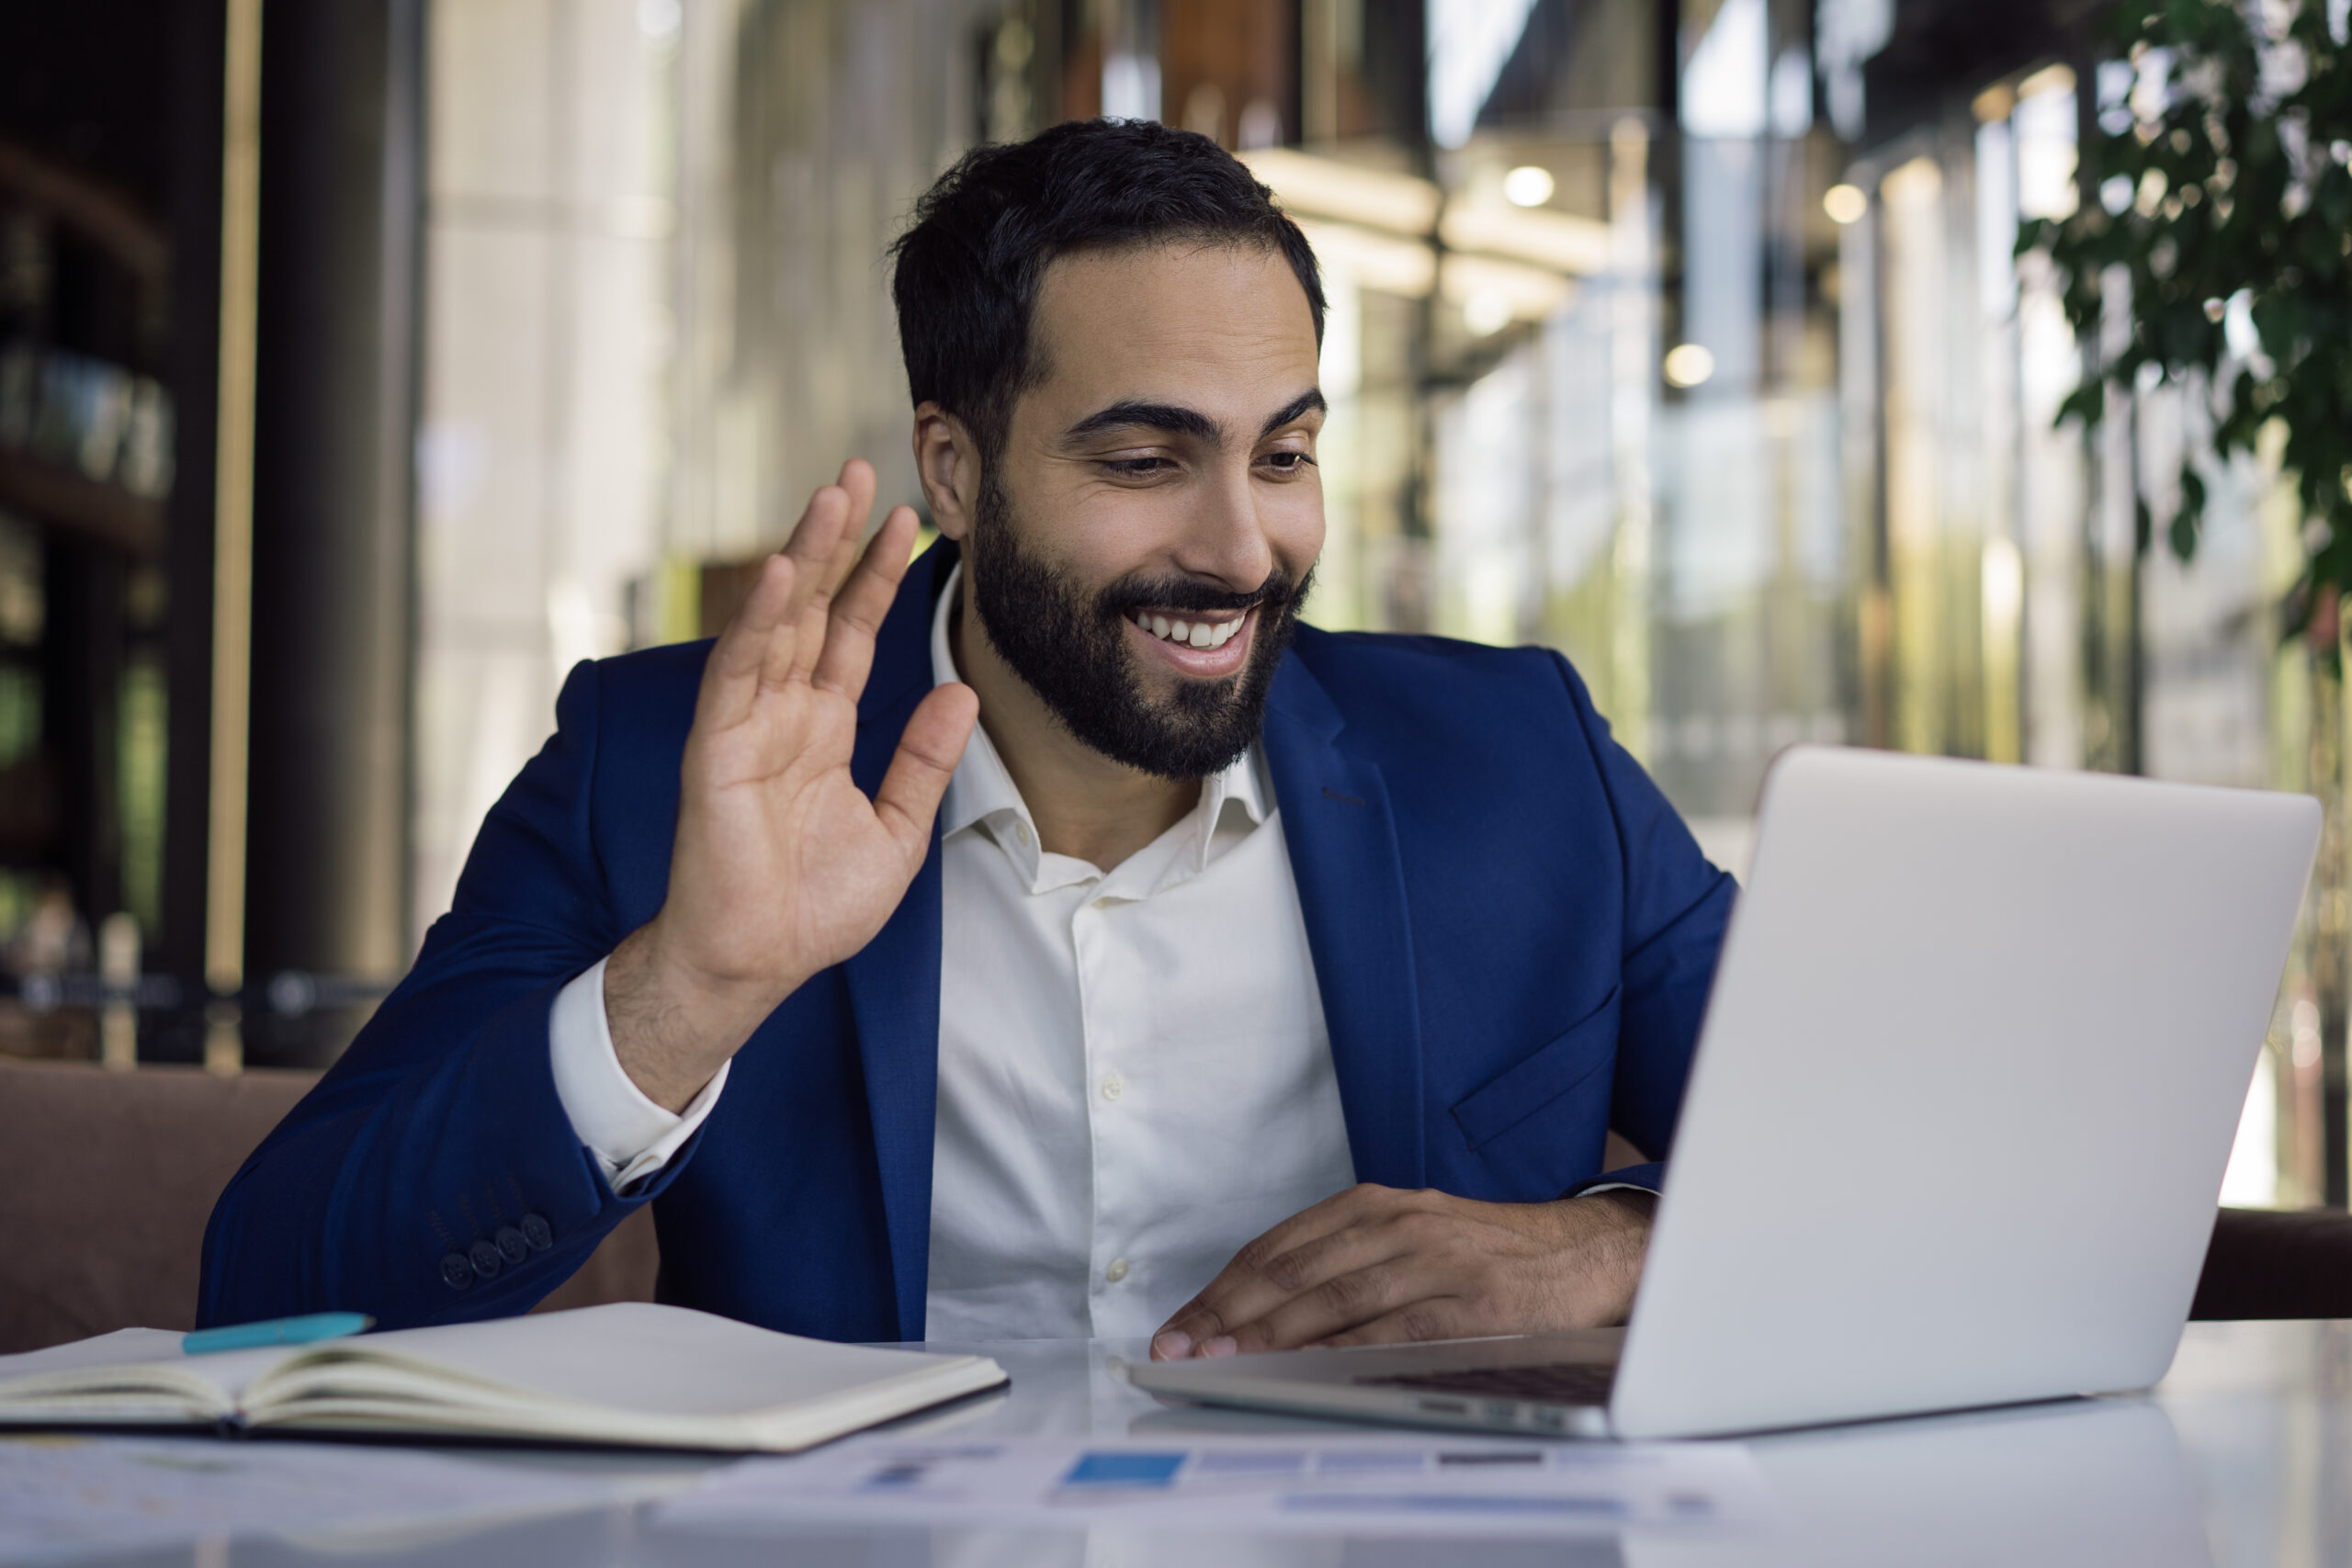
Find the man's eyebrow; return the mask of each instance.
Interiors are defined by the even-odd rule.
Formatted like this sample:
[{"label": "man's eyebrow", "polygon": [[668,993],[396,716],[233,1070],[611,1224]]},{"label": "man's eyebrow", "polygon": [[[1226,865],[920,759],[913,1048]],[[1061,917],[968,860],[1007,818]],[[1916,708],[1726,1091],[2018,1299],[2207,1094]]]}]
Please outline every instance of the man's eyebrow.
[{"label": "man's eyebrow", "polygon": [[[1182,406],[1127,399],[1106,406],[1075,423],[1066,431],[1064,440],[1075,442],[1114,429],[1147,429],[1190,436],[1212,444],[1221,441],[1224,433],[1215,421],[1198,411]],[[1318,388],[1310,388],[1266,420],[1258,434],[1261,439],[1314,411],[1327,410],[1328,404]]]},{"label": "man's eyebrow", "polygon": [[1261,439],[1313,411],[1328,411],[1328,402],[1318,388],[1310,388],[1266,421],[1260,433]]},{"label": "man's eyebrow", "polygon": [[1200,412],[1180,406],[1128,399],[1107,406],[1074,423],[1065,432],[1065,440],[1077,441],[1109,430],[1140,428],[1186,435],[1215,443],[1222,434],[1217,423]]}]

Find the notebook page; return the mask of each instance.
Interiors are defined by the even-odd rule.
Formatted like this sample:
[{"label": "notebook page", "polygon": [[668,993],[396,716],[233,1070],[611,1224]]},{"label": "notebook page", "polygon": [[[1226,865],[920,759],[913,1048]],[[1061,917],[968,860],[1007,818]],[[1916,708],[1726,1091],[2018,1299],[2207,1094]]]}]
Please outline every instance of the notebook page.
[{"label": "notebook page", "polygon": [[0,1385],[19,1377],[79,1369],[181,1359],[181,1333],[150,1328],[124,1328],[104,1335],[20,1354],[0,1356]]},{"label": "notebook page", "polygon": [[124,1418],[124,1413],[106,1407],[160,1395],[189,1405],[188,1416],[200,1418],[234,1410],[243,1389],[255,1378],[293,1353],[282,1347],[190,1358],[181,1350],[181,1333],[150,1328],[130,1328],[45,1349],[0,1358],[0,1417],[37,1399],[42,1418],[64,1421],[85,1408],[93,1419]]},{"label": "notebook page", "polygon": [[[376,1334],[337,1343],[334,1350],[427,1364],[418,1376],[415,1393],[432,1398],[453,1378],[486,1389],[512,1389],[537,1397],[516,1403],[560,1402],[621,1413],[692,1417],[741,1415],[775,1410],[969,1360],[908,1351],[878,1350],[786,1336],[684,1308],[629,1303],[517,1318]],[[332,1395],[343,1372],[322,1358],[291,1360],[255,1394],[256,1416],[294,1399]],[[383,1392],[387,1369],[380,1361],[357,1381]],[[494,1400],[462,1399],[477,1408]]]}]

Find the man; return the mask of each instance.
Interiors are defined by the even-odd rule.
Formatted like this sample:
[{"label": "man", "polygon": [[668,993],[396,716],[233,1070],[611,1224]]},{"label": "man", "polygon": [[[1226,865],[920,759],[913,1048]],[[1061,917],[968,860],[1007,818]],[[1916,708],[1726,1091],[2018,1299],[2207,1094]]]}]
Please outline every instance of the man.
[{"label": "man", "polygon": [[1203,139],[1146,124],[1092,122],[971,154],[927,194],[896,258],[920,483],[943,542],[910,566],[916,515],[898,507],[859,552],[876,478],[857,462],[820,492],[717,644],[661,649],[576,669],[558,702],[559,730],[487,818],[455,898],[402,987],[223,1194],[208,1239],[201,1318],[209,1324],[340,1306],[409,1325],[524,1311],[637,1206],[655,1204],[665,1299],[800,1333],[856,1340],[1151,1333],[1159,1357],[1607,1324],[1631,1304],[1658,1167],[1599,1175],[1609,1130],[1657,1156],[1668,1143],[1731,892],[1554,653],[1317,632],[1295,624],[1325,527],[1314,457],[1322,298],[1306,243],[1238,164]]}]

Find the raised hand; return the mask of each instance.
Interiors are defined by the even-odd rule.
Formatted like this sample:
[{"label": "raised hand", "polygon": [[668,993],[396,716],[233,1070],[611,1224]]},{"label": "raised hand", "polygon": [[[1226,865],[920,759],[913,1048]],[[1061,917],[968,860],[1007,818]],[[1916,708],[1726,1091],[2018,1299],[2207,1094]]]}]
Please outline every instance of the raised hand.
[{"label": "raised hand", "polygon": [[622,942],[605,967],[605,996],[614,1044],[623,1067],[649,1098],[673,1111],[683,1108],[782,999],[812,976],[859,951],[889,918],[927,854],[933,816],[978,716],[978,697],[962,683],[937,687],[915,708],[876,795],[869,801],[849,774],[858,700],[872,664],[876,634],[906,570],[917,525],[910,508],[894,508],[862,556],[856,546],[876,491],[874,470],[854,460],[813,497],[783,552],[768,559],[748,599],[718,639],[706,666],[683,764],[681,799],[666,899],[658,916]]}]

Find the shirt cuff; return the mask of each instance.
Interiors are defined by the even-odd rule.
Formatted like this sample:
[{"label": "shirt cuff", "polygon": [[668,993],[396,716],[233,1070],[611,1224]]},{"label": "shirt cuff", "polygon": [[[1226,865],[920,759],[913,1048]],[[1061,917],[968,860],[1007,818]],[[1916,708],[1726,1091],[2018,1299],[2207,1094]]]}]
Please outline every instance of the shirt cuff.
[{"label": "shirt cuff", "polygon": [[1581,1181],[1561,1194],[1562,1198],[1576,1198],[1611,1190],[1627,1190],[1657,1195],[1662,1188],[1666,1168],[1664,1162],[1649,1162],[1612,1168]]},{"label": "shirt cuff", "polygon": [[616,1194],[662,1168],[705,1121],[722,1090],[732,1063],[724,1064],[680,1113],[673,1113],[646,1097],[620,1066],[611,1037],[602,988],[606,962],[601,961],[564,987],[554,1000],[549,1018],[550,1059],[556,1091],[577,1138],[595,1156]]}]

